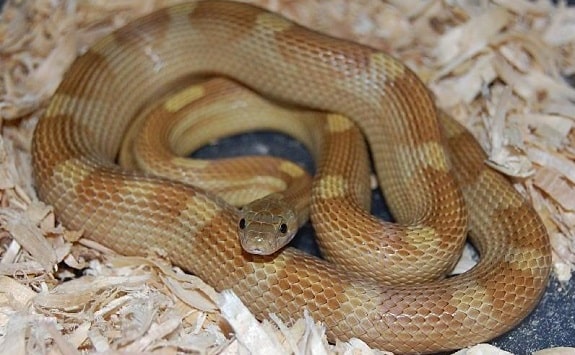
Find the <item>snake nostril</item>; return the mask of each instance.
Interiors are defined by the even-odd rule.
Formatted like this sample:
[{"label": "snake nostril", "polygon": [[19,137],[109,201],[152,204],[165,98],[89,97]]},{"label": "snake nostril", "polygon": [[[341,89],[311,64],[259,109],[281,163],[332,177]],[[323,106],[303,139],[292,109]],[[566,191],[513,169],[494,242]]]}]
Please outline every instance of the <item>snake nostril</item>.
[{"label": "snake nostril", "polygon": [[288,228],[287,224],[283,223],[280,226],[279,230],[282,234],[286,234],[288,230]]},{"label": "snake nostril", "polygon": [[245,218],[242,218],[239,222],[239,228],[243,230],[244,229],[246,228],[246,223]]}]

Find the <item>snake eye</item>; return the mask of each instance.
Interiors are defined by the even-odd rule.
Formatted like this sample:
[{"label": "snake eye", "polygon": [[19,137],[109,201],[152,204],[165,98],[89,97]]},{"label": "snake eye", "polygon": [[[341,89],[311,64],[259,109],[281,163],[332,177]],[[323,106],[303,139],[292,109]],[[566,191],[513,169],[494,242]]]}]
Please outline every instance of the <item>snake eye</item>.
[{"label": "snake eye", "polygon": [[245,218],[242,218],[239,222],[239,228],[243,230],[244,228],[245,230],[246,224]]},{"label": "snake eye", "polygon": [[279,230],[282,234],[286,234],[288,230],[288,228],[287,224],[283,223],[280,226]]}]

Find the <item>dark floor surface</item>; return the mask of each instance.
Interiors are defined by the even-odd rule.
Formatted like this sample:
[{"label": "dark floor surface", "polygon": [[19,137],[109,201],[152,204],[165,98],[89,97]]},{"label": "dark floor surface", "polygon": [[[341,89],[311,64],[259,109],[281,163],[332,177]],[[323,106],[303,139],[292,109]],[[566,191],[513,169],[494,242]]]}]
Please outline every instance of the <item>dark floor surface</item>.
[{"label": "dark floor surface", "polygon": [[[539,349],[557,346],[575,346],[575,279],[566,284],[560,284],[553,278],[541,302],[534,312],[516,328],[508,333],[492,341],[493,344],[516,354],[527,354]],[[295,157],[310,169],[312,165],[307,152],[297,143],[279,134],[249,134],[223,140],[219,144],[205,148],[197,155],[204,157],[211,157],[229,155],[231,151],[235,154],[259,154],[263,152],[291,159]],[[309,242],[310,228],[306,226],[296,242],[298,247],[307,250],[314,250],[314,244]],[[389,219],[380,195],[374,194],[374,213]],[[575,4],[575,0],[570,0],[568,4]],[[5,1],[0,0],[0,9]]]}]

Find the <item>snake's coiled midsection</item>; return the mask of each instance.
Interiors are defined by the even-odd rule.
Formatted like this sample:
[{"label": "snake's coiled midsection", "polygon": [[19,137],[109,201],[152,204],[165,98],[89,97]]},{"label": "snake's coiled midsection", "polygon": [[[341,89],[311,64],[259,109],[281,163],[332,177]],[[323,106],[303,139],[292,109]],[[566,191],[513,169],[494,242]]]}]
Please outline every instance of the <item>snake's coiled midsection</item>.
[{"label": "snake's coiled midsection", "polygon": [[[363,46],[330,38],[297,26],[276,15],[245,4],[216,1],[188,3],[154,13],[106,37],[76,60],[61,83],[36,131],[33,146],[34,171],[40,197],[54,206],[57,214],[68,227],[86,230],[87,236],[122,253],[143,255],[150,249],[164,249],[171,261],[205,280],[219,290],[232,288],[260,318],[274,312],[287,320],[300,316],[306,308],[315,319],[325,322],[331,339],[360,338],[372,346],[402,352],[426,352],[456,348],[489,339],[513,327],[532,310],[544,290],[550,270],[550,248],[544,227],[530,206],[515,192],[507,180],[483,166],[484,154],[468,132],[436,109],[425,86],[405,66],[385,54]],[[353,200],[354,191],[343,168],[353,162],[326,157],[312,218],[321,232],[334,224],[341,240],[355,239],[367,227],[383,227],[382,239],[369,240],[346,255],[327,255],[328,259],[348,258],[356,263],[337,266],[289,248],[271,257],[251,256],[243,252],[237,240],[237,210],[195,187],[118,168],[115,162],[123,137],[134,116],[147,104],[197,74],[216,74],[231,77],[266,96],[312,108],[339,113],[352,118],[367,138],[374,159],[378,178],[398,224],[359,223],[348,213],[326,223],[346,199],[358,212],[363,202]],[[482,258],[477,266],[465,274],[416,285],[399,285],[380,273],[373,275],[385,283],[362,277],[373,260],[404,258],[415,261],[426,258],[418,245],[441,253],[439,246],[458,252],[467,229]],[[443,275],[453,266],[453,259],[446,259],[428,273]],[[415,247],[405,244],[406,240],[420,242]],[[424,269],[422,280],[429,278]]]}]

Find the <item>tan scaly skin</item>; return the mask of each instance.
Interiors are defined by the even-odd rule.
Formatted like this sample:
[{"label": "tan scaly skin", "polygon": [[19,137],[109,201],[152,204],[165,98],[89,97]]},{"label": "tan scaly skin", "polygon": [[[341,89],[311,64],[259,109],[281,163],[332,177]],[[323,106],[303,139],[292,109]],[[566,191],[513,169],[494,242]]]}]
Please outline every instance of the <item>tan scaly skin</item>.
[{"label": "tan scaly skin", "polygon": [[291,161],[268,156],[249,156],[225,158],[210,161],[186,158],[192,153],[209,142],[232,135],[255,130],[276,131],[290,136],[303,143],[317,160],[319,153],[321,140],[324,135],[325,114],[318,112],[303,110],[269,101],[235,82],[222,78],[213,78],[198,84],[192,84],[143,110],[138,114],[124,139],[119,161],[122,166],[131,169],[136,169],[208,190],[233,205],[241,208],[238,226],[238,232],[242,248],[251,254],[270,255],[287,245],[293,238],[300,227],[309,220],[309,210],[312,180],[307,172]]},{"label": "tan scaly skin", "polygon": [[[374,347],[405,353],[428,352],[457,348],[493,338],[513,327],[535,307],[546,286],[551,264],[549,242],[544,227],[532,208],[515,192],[507,180],[485,167],[483,152],[469,134],[450,119],[438,113],[426,88],[410,70],[385,54],[363,46],[326,37],[297,26],[276,15],[245,4],[212,1],[186,4],[154,13],[101,40],[71,66],[34,135],[33,153],[34,171],[40,198],[54,206],[57,214],[67,227],[85,230],[87,236],[124,254],[141,255],[155,249],[165,249],[172,262],[199,276],[219,290],[230,288],[261,318],[272,312],[287,320],[301,316],[304,309],[326,324],[331,340],[358,337]],[[253,256],[243,252],[237,239],[238,210],[197,188],[124,170],[115,164],[123,136],[137,111],[196,73],[216,73],[233,78],[270,97],[317,109],[341,113],[354,120],[366,137],[374,157],[378,178],[398,224],[359,223],[356,219],[366,201],[356,193],[366,188],[348,184],[353,174],[361,174],[350,159],[340,159],[346,139],[326,140],[323,150],[337,152],[324,158],[312,218],[321,234],[330,225],[346,244],[367,230],[386,237],[373,239],[348,250],[329,252],[327,262],[289,248],[269,257]],[[376,260],[391,261],[402,259],[428,265],[427,258],[437,260],[438,266],[428,272],[415,266],[419,280],[446,273],[454,265],[453,257],[441,261],[440,255],[460,250],[467,227],[467,209],[471,239],[481,254],[479,265],[462,275],[418,285],[403,285],[402,270],[392,271],[401,283],[386,279],[386,272],[372,273],[367,267]],[[348,135],[352,126],[333,114],[329,120],[331,136]],[[349,157],[359,157],[362,144],[352,144]],[[425,249],[436,252],[430,256],[421,252]],[[331,261],[343,256],[342,265]],[[449,148],[443,143],[442,129]],[[420,242],[412,247],[406,241]],[[373,274],[379,281],[366,277]]]}]

